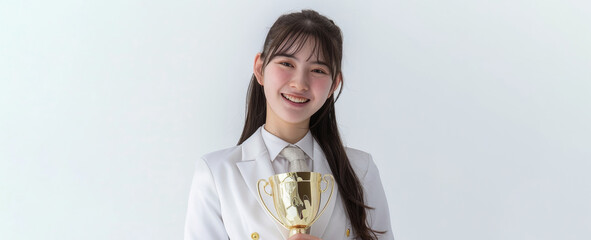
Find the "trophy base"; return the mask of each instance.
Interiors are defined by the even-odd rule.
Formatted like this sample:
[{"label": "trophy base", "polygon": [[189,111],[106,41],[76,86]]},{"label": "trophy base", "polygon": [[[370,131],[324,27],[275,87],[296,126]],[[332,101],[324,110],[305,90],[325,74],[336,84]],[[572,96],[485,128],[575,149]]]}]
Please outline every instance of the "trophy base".
[{"label": "trophy base", "polygon": [[304,234],[308,234],[309,233],[308,228],[307,228],[304,226],[301,227],[299,226],[295,227],[294,227],[290,229],[289,237],[290,235],[290,237],[296,234],[300,233]]}]

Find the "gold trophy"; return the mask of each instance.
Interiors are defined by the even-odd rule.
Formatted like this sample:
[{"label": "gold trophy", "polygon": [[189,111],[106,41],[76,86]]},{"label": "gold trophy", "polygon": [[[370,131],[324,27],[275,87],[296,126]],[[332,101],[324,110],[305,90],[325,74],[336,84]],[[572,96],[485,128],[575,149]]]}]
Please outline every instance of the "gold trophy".
[{"label": "gold trophy", "polygon": [[[274,219],[290,231],[289,235],[290,237],[298,233],[306,233],[306,231],[323,213],[331,199],[334,187],[334,179],[332,175],[326,173],[323,177],[320,173],[312,172],[288,172],[269,177],[269,182],[261,178],[257,183],[257,188],[260,199],[266,209]],[[273,202],[278,216],[275,216],[268,208],[261,194],[260,187],[262,182],[264,182],[263,191],[273,198]],[[319,213],[321,201],[321,194],[328,190],[329,184],[331,188],[330,194],[326,203]],[[271,193],[267,192],[266,186],[271,184]],[[321,182],[325,183],[324,189],[321,189]]]}]

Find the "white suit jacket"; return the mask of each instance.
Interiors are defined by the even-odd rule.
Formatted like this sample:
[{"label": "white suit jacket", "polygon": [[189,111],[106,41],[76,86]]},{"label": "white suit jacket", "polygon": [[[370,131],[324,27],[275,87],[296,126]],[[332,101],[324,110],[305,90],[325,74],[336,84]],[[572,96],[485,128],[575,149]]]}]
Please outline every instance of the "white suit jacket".
[{"label": "white suit jacket", "polygon": [[[260,200],[257,190],[257,183],[259,179],[266,179],[275,174],[259,128],[259,130],[241,145],[208,154],[203,157],[202,161],[198,161],[190,193],[185,226],[185,240],[212,240],[227,239],[238,240],[249,239],[276,240],[288,238],[288,230],[274,220],[265,209]],[[376,209],[368,211],[368,221],[371,228],[380,231],[388,231],[380,239],[393,239],[386,198],[377,168],[369,154],[358,150],[347,148],[347,154],[355,171],[363,186],[366,204]],[[325,211],[316,222],[312,225],[310,234],[326,240],[337,239],[354,239],[355,235],[349,221],[336,183],[333,196]],[[314,172],[332,174],[321,148],[315,140],[314,145]],[[263,193],[264,200],[271,211],[275,214],[271,197]]]}]

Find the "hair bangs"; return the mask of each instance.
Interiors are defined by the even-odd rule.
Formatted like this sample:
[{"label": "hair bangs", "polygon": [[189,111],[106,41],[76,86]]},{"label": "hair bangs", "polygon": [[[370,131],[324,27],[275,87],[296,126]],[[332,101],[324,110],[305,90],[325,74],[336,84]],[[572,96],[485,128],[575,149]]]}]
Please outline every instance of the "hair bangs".
[{"label": "hair bangs", "polygon": [[264,60],[266,66],[275,56],[282,54],[295,55],[308,43],[313,43],[312,54],[305,60],[309,60],[315,57],[315,61],[325,62],[329,67],[334,78],[336,77],[337,67],[334,63],[339,61],[335,53],[336,49],[332,49],[333,43],[330,42],[330,38],[317,28],[319,26],[309,25],[296,25],[284,30],[273,39],[270,45],[268,57]]}]

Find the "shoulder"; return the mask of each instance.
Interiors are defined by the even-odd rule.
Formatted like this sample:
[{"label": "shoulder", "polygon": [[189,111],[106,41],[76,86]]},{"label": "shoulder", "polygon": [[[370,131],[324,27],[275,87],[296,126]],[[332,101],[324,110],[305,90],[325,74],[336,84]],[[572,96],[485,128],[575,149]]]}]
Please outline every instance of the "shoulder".
[{"label": "shoulder", "polygon": [[246,140],[242,144],[219,150],[205,154],[202,158],[203,160],[211,170],[214,173],[221,171],[227,171],[236,167],[236,163],[244,160],[242,159],[254,159],[262,153],[266,151],[262,137],[259,130],[254,133]]},{"label": "shoulder", "polygon": [[349,158],[354,158],[363,160],[367,161],[371,160],[371,154],[368,153],[364,151],[349,147],[345,147],[345,150]]},{"label": "shoulder", "polygon": [[205,154],[202,158],[202,161],[206,163],[208,167],[212,170],[222,168],[227,165],[233,164],[241,160],[241,145],[235,146],[219,150]]},{"label": "shoulder", "polygon": [[348,147],[346,147],[345,150],[348,158],[352,167],[360,179],[364,179],[370,169],[375,166],[374,162],[373,161],[372,155],[364,151]]}]

